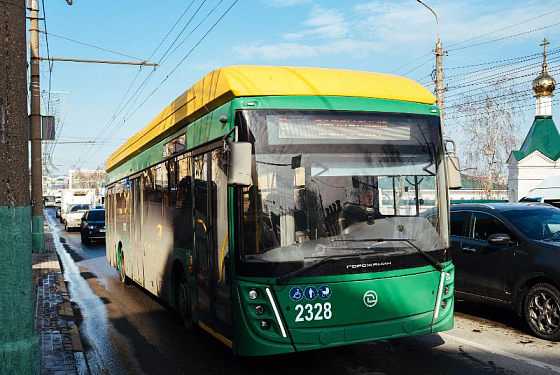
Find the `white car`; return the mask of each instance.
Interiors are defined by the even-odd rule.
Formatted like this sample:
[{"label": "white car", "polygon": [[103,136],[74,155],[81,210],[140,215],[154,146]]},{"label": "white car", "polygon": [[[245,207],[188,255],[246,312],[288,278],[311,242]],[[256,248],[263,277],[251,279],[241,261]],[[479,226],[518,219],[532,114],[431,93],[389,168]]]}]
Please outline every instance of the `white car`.
[{"label": "white car", "polygon": [[68,212],[66,213],[65,224],[65,230],[70,231],[73,229],[80,228],[81,223],[81,219],[85,212],[89,211],[91,205],[83,204],[77,204],[68,206]]}]

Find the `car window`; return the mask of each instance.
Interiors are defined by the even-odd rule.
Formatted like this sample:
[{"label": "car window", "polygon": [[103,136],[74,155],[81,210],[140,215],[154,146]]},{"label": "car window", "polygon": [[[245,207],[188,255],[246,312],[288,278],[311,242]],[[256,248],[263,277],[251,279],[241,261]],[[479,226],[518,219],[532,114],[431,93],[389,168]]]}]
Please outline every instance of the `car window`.
[{"label": "car window", "polygon": [[473,212],[471,216],[469,231],[469,237],[479,240],[487,241],[488,237],[494,234],[508,234],[513,241],[515,237],[508,227],[495,217],[491,215],[485,213],[479,212]]},{"label": "car window", "polygon": [[89,213],[88,220],[93,221],[104,221],[105,215],[105,211],[103,210],[95,210],[93,211],[89,211]]},{"label": "car window", "polygon": [[450,214],[450,223],[451,235],[458,236],[464,236],[464,223],[468,216],[468,212],[464,211],[452,211]]},{"label": "car window", "polygon": [[90,209],[88,205],[74,205],[76,206],[72,206],[70,210],[72,212],[76,212]]},{"label": "car window", "polygon": [[515,210],[506,211],[502,214],[516,227],[527,236],[531,239],[549,241],[560,241],[560,210],[556,208],[547,206],[538,206],[531,209]]}]

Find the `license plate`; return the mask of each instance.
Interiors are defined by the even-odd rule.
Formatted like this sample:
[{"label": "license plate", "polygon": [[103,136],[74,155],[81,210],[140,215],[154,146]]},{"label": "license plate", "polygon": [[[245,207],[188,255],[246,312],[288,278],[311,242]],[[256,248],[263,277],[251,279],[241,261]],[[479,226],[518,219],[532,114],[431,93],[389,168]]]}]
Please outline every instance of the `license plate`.
[{"label": "license plate", "polygon": [[104,229],[100,229],[99,232],[101,233],[105,233],[105,229],[103,228]]}]

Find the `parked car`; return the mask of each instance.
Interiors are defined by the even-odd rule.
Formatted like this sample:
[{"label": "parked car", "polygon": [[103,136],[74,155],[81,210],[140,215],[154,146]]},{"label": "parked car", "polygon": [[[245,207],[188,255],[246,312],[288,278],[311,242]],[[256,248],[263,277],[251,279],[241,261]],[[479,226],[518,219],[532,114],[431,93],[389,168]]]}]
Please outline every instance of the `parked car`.
[{"label": "parked car", "polygon": [[538,337],[553,341],[560,341],[560,209],[542,203],[504,203],[502,204],[460,204],[451,206],[451,224],[452,258],[456,268],[455,289],[457,298],[503,304],[513,309],[524,318],[532,332]]},{"label": "parked car", "polygon": [[67,211],[64,222],[66,231],[70,231],[74,229],[80,228],[81,220],[83,214],[90,210],[90,205],[86,204],[76,204],[67,206]]},{"label": "parked car", "polygon": [[81,241],[87,245],[91,244],[92,240],[97,239],[105,239],[105,209],[91,209],[82,216],[80,229],[81,233]]}]

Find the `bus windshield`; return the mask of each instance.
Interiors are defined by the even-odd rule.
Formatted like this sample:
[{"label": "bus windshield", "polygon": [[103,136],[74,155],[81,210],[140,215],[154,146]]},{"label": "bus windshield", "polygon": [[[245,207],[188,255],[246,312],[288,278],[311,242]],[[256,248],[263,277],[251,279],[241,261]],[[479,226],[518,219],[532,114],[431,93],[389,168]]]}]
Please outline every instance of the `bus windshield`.
[{"label": "bus windshield", "polygon": [[407,254],[446,249],[449,241],[446,227],[442,231],[440,208],[447,209],[446,192],[438,186],[437,180],[442,176],[444,155],[441,146],[440,122],[436,116],[338,111],[253,110],[237,113],[243,136],[254,144],[252,186],[243,189],[242,208],[243,213],[241,262],[268,263],[280,263],[309,264],[330,256],[346,255],[388,257],[394,254]]}]

